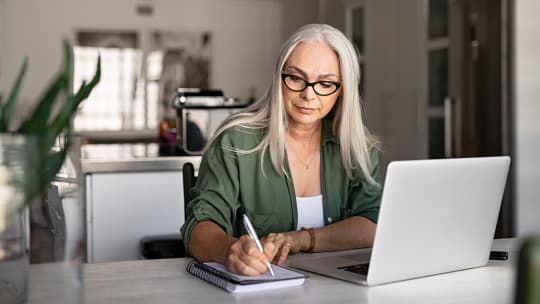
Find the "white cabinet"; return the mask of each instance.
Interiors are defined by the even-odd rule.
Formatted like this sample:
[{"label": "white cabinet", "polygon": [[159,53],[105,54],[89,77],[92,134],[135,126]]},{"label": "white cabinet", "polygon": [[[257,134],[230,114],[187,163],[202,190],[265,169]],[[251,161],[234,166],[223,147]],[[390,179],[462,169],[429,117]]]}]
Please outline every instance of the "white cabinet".
[{"label": "white cabinet", "polygon": [[89,263],[141,259],[139,243],[142,236],[177,233],[184,221],[182,177],[181,171],[156,171],[154,172],[126,172],[96,173],[86,174],[87,259]]}]

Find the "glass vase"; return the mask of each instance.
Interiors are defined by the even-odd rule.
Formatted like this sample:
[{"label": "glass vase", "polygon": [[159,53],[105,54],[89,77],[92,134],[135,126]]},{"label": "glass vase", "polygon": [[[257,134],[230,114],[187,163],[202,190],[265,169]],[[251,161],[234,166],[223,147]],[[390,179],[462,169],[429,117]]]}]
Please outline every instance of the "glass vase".
[{"label": "glass vase", "polygon": [[[29,206],[30,228],[30,266],[31,264],[29,303],[83,303],[83,277],[82,266],[85,256],[85,240],[84,225],[85,221],[84,204],[84,186],[80,166],[80,144],[82,140],[76,137],[70,137],[70,148],[67,156],[60,170],[44,192]],[[64,146],[66,137],[59,137],[53,150],[60,146]]]},{"label": "glass vase", "polygon": [[[0,262],[7,271],[0,269],[0,279],[7,276],[21,295],[7,299],[0,290],[0,304],[11,303],[83,303],[82,266],[85,251],[84,232],[84,202],[83,197],[84,189],[78,163],[80,149],[75,140],[71,140],[71,148],[59,172],[55,177],[38,196],[25,204],[25,185],[32,182],[35,176],[43,175],[39,166],[31,166],[35,161],[35,153],[38,141],[30,136],[4,135],[0,134],[0,154],[4,155],[0,168],[4,168],[16,182],[5,182],[18,199],[9,199],[11,231],[7,235],[11,241],[15,233],[20,255],[12,254],[12,258]],[[14,266],[9,266],[13,260],[20,261]],[[7,151],[17,150],[18,154]]]},{"label": "glass vase", "polygon": [[0,300],[1,304],[23,303],[27,300],[29,264],[29,251],[28,214],[25,204],[24,184],[28,173],[28,149],[32,144],[32,140],[23,136],[0,134]]}]

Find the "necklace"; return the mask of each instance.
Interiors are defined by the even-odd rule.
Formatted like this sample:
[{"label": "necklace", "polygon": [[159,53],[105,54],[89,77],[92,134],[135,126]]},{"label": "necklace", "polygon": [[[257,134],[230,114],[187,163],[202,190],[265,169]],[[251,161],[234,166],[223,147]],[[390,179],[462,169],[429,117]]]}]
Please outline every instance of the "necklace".
[{"label": "necklace", "polygon": [[[290,145],[290,150],[294,153],[295,157],[295,159],[299,161],[303,166],[305,170],[310,170],[311,165],[312,161],[316,158],[317,154],[318,153],[312,153],[314,154],[309,153],[309,149],[316,133],[314,133],[311,137],[308,143],[308,155],[312,155],[309,158],[305,157],[301,157],[301,156],[295,148],[296,147],[293,148],[294,145]],[[306,161],[302,160],[306,158]]]},{"label": "necklace", "polygon": [[295,150],[294,153],[296,157],[297,160],[301,162],[304,166],[305,170],[309,170],[310,169],[310,165],[313,160],[315,157],[315,155],[308,159],[307,158],[307,162],[304,162],[301,157],[300,158]]}]

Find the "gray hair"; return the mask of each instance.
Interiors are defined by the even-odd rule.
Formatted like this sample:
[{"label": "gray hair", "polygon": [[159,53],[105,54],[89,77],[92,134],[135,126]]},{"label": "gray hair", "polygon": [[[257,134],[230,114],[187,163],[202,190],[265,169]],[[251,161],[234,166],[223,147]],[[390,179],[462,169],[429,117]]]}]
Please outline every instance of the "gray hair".
[{"label": "gray hair", "polygon": [[285,132],[288,122],[288,118],[285,111],[282,90],[281,72],[291,53],[300,42],[324,42],[338,54],[340,64],[342,89],[342,93],[335,105],[332,129],[340,144],[340,150],[343,166],[348,176],[352,178],[352,171],[357,163],[367,181],[372,184],[378,184],[370,175],[371,164],[369,150],[376,147],[376,142],[362,122],[361,98],[359,93],[360,71],[358,56],[355,48],[346,36],[340,31],[331,26],[324,24],[309,24],[303,26],[293,33],[283,45],[280,52],[275,69],[271,86],[263,96],[250,106],[239,112],[232,115],[221,124],[208,144],[207,147],[226,129],[237,126],[254,130],[266,129],[263,139],[256,147],[247,150],[237,149],[230,149],[236,153],[247,154],[262,150],[261,164],[267,149],[274,169],[281,175],[286,174],[285,165]]}]

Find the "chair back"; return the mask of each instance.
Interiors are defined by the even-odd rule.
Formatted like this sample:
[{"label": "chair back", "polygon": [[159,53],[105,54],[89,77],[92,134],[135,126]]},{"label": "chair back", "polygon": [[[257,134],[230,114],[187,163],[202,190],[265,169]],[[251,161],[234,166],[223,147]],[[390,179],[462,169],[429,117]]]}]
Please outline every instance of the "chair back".
[{"label": "chair back", "polygon": [[182,170],[183,182],[184,204],[184,214],[186,214],[187,204],[194,198],[191,194],[191,188],[195,185],[196,181],[195,171],[194,166],[191,162],[185,162],[183,165]]}]

